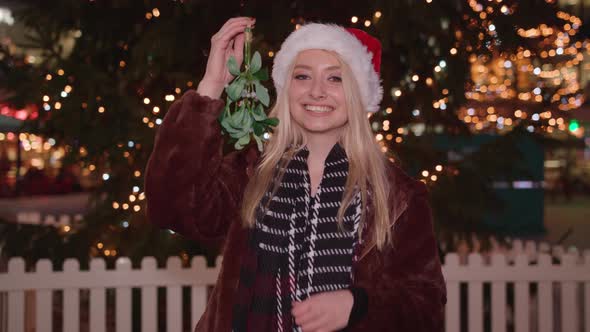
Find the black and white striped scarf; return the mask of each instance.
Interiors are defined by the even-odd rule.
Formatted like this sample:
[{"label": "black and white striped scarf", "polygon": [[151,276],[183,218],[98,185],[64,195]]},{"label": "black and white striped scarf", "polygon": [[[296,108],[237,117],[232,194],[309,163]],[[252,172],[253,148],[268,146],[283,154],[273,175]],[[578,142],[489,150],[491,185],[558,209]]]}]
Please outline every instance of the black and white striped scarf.
[{"label": "black and white striped scarf", "polygon": [[[310,179],[307,163],[309,152],[306,147],[300,150],[287,165],[280,186],[273,197],[270,191],[263,197],[260,207],[269,206],[266,211],[259,210],[255,228],[252,232],[250,240],[250,250],[256,250],[256,263],[243,265],[240,277],[241,294],[250,294],[249,299],[245,302],[243,298],[238,302],[248,307],[236,308],[234,320],[234,331],[298,331],[290,312],[292,301],[301,301],[316,293],[338,290],[348,288],[352,282],[352,269],[355,247],[358,243],[358,230],[361,214],[361,199],[358,191],[344,215],[344,232],[338,225],[336,216],[340,206],[348,174],[348,161],[345,151],[338,143],[332,149],[326,159],[323,176],[319,188],[313,198],[310,193]],[[248,287],[250,292],[245,292],[244,287]]]}]

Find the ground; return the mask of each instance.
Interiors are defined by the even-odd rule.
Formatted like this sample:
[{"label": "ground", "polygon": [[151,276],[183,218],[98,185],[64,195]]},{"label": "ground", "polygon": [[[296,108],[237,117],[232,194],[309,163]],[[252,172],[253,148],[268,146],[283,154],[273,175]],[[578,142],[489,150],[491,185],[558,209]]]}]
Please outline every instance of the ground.
[{"label": "ground", "polygon": [[549,200],[545,201],[545,225],[547,229],[545,240],[552,244],[556,244],[566,233],[571,232],[565,238],[561,244],[565,246],[575,246],[580,249],[590,249],[590,197],[587,196],[583,197],[575,197],[568,203],[561,197],[555,201]]}]

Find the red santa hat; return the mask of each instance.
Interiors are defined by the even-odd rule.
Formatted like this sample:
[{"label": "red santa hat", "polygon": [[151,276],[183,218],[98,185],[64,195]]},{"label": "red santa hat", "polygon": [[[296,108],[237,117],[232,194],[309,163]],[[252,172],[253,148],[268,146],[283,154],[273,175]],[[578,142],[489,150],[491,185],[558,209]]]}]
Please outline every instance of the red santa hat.
[{"label": "red santa hat", "polygon": [[278,94],[286,81],[288,68],[295,59],[299,52],[310,49],[321,49],[336,52],[350,67],[359,87],[364,108],[368,112],[377,112],[383,96],[383,89],[380,78],[381,50],[381,42],[362,30],[351,28],[346,28],[333,24],[309,23],[292,32],[283,43],[280,50],[275,56],[272,71],[272,77]]}]

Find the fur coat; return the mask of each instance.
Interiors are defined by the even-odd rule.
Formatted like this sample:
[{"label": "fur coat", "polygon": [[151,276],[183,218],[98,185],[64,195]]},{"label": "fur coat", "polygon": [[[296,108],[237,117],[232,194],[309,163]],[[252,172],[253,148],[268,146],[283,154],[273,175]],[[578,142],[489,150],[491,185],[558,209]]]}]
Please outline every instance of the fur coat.
[{"label": "fur coat", "polygon": [[[201,96],[191,90],[171,106],[156,136],[155,145],[146,169],[145,185],[148,219],[159,227],[171,229],[202,244],[222,247],[223,261],[216,285],[208,301],[206,310],[195,328],[195,332],[230,332],[233,303],[239,280],[241,255],[246,245],[247,229],[243,227],[239,212],[244,189],[260,155],[255,148],[245,151],[222,154],[223,139],[217,119],[224,106],[223,101]],[[394,245],[379,251],[365,230],[359,259],[353,266],[353,286],[364,288],[368,295],[368,313],[348,331],[401,331],[422,332],[444,331],[444,306],[446,302],[446,289],[436,244],[427,190],[424,184],[407,176],[400,168],[391,163],[388,169],[388,177],[391,182],[391,196],[390,213]],[[372,220],[370,208],[366,220]]]}]

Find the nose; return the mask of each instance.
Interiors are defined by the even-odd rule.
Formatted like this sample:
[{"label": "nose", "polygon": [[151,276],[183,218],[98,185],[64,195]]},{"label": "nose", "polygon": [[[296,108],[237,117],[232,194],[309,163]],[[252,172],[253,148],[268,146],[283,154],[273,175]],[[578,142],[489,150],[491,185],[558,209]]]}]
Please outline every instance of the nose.
[{"label": "nose", "polygon": [[325,88],[324,84],[321,80],[317,79],[313,79],[312,81],[311,88],[309,92],[311,97],[314,99],[324,99],[326,96]]}]

